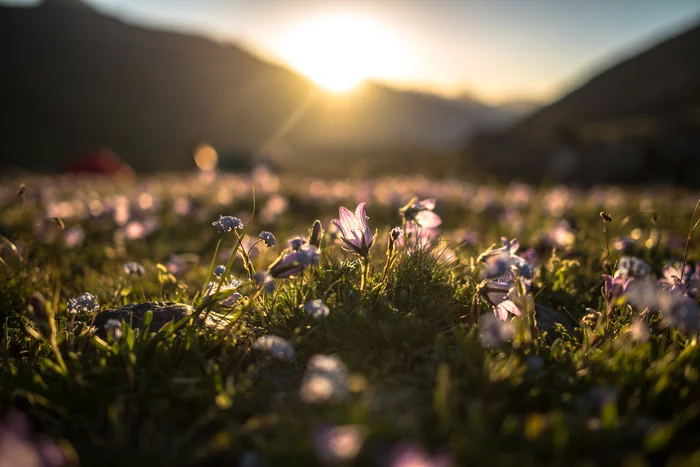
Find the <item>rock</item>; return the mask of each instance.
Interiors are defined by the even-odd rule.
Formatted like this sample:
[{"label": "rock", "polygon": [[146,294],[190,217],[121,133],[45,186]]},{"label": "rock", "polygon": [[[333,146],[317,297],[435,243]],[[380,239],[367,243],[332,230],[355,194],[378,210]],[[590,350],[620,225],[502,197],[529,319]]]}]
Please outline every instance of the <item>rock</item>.
[{"label": "rock", "polygon": [[178,321],[193,312],[192,308],[189,305],[171,302],[164,303],[156,302],[148,302],[144,303],[134,304],[111,310],[105,310],[97,315],[94,322],[98,335],[105,335],[104,326],[107,321],[111,319],[116,319],[127,323],[131,323],[133,329],[140,329],[143,325],[143,319],[147,311],[152,311],[153,317],[150,327],[150,332],[156,332],[171,321]]}]

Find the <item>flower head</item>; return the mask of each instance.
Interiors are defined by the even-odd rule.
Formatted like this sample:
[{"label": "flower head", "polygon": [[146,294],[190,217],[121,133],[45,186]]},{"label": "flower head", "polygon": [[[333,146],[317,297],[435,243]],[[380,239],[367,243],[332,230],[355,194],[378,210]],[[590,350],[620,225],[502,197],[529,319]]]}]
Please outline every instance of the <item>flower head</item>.
[{"label": "flower head", "polygon": [[33,466],[48,467],[61,467],[68,464],[65,452],[54,441],[42,436],[37,437],[31,436],[27,419],[22,413],[15,411],[10,411],[4,420],[0,421],[0,466],[25,467]]},{"label": "flower head", "polygon": [[479,339],[484,347],[491,348],[497,347],[512,338],[514,334],[514,329],[512,323],[495,315],[485,314],[479,318]]},{"label": "flower head", "polygon": [[433,212],[436,204],[435,198],[428,198],[420,201],[414,197],[410,202],[399,210],[400,214],[405,218],[407,222],[415,223],[423,228],[430,229],[438,227],[442,222],[441,217]]},{"label": "flower head", "polygon": [[641,259],[634,257],[625,256],[625,257],[620,258],[614,276],[616,277],[620,276],[624,279],[632,278],[633,279],[638,279],[647,277],[651,270],[649,265]]},{"label": "flower head", "polygon": [[307,368],[300,389],[300,396],[303,401],[307,403],[318,403],[341,400],[347,395],[348,373],[346,365],[335,355],[328,355],[316,354],[310,358],[307,364]]},{"label": "flower head", "polygon": [[278,336],[272,335],[266,335],[257,339],[253,345],[253,348],[267,353],[272,357],[282,361],[290,361],[294,359],[295,353],[294,348],[284,339]]},{"label": "flower head", "polygon": [[619,298],[625,293],[632,279],[628,278],[624,278],[620,274],[614,277],[604,273],[602,276],[604,280],[603,295],[606,300],[609,301]]},{"label": "flower head", "polygon": [[685,295],[696,298],[698,286],[700,282],[700,263],[694,266],[686,264],[681,275],[681,265],[665,265],[663,269],[663,278],[659,279],[658,283],[662,288],[673,291],[678,291]]},{"label": "flower head", "polygon": [[222,264],[221,265],[217,265],[214,270],[213,273],[215,277],[220,278],[224,273],[226,269],[226,266]]},{"label": "flower head", "polygon": [[79,312],[94,312],[98,311],[100,307],[98,297],[88,292],[78,297],[71,298],[67,303],[67,308],[68,312],[75,314]]},{"label": "flower head", "polygon": [[390,235],[391,237],[394,242],[398,240],[400,238],[404,236],[404,230],[399,227],[395,227],[391,230]]},{"label": "flower head", "polygon": [[364,442],[364,431],[361,426],[355,425],[345,425],[343,426],[325,426],[315,430],[313,434],[313,443],[316,454],[319,460],[325,465],[336,465],[350,462],[357,456]]},{"label": "flower head", "polygon": [[236,229],[242,229],[244,226],[243,222],[238,218],[233,216],[224,216],[220,215],[218,220],[212,223],[217,229],[219,233],[226,232],[230,232]]},{"label": "flower head", "polygon": [[266,231],[261,231],[263,232],[260,232],[259,236],[267,247],[273,247],[276,243],[276,239],[274,235],[270,232]]},{"label": "flower head", "polygon": [[115,319],[110,319],[104,324],[104,328],[108,336],[110,336],[115,340],[119,340],[122,335],[122,321]]},{"label": "flower head", "polygon": [[268,269],[268,273],[274,278],[285,278],[297,275],[303,271],[306,267],[319,264],[320,260],[320,256],[316,247],[308,244],[303,244],[299,249],[286,253],[275,261]]},{"label": "flower head", "polygon": [[288,240],[288,246],[291,250],[296,251],[297,251],[302,248],[302,247],[308,243],[307,239],[300,237],[299,237]]},{"label": "flower head", "polygon": [[389,463],[389,467],[450,467],[453,465],[451,457],[447,454],[439,454],[432,456],[423,448],[415,443],[404,442],[399,444],[392,449],[391,458]]},{"label": "flower head", "polygon": [[253,279],[257,285],[262,286],[264,292],[269,294],[274,292],[275,288],[275,283],[273,278],[268,272],[264,271],[257,271],[253,277]]},{"label": "flower head", "polygon": [[124,273],[129,276],[143,277],[146,272],[144,267],[140,264],[132,261],[133,262],[127,262],[123,267]]},{"label": "flower head", "polygon": [[368,218],[366,214],[365,207],[366,203],[362,202],[357,207],[354,213],[344,207],[340,207],[339,212],[339,219],[333,219],[331,222],[338,228],[342,235],[342,239],[349,250],[366,259],[374,242],[374,236],[367,223]]},{"label": "flower head", "polygon": [[304,309],[308,315],[314,318],[319,318],[327,316],[330,312],[330,310],[321,299],[316,299],[308,302],[304,305]]}]

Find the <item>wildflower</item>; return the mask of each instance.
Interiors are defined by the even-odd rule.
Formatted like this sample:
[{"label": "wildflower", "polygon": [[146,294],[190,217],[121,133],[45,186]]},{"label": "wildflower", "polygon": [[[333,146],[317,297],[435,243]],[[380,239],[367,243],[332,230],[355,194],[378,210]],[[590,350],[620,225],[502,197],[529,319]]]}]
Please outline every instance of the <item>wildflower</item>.
[{"label": "wildflower", "polygon": [[321,222],[317,219],[313,224],[309,238],[309,243],[315,247],[320,248],[320,244],[323,234],[323,230]]},{"label": "wildflower", "polygon": [[263,232],[260,232],[259,236],[267,247],[271,247],[275,246],[276,242],[276,239],[274,235],[270,232],[266,231],[261,231]]},{"label": "wildflower", "polygon": [[622,296],[626,291],[632,279],[624,278],[620,275],[614,277],[604,273],[602,276],[604,280],[603,293],[604,298],[609,302]]},{"label": "wildflower", "polygon": [[226,232],[230,232],[236,229],[242,229],[244,226],[243,222],[237,217],[229,216],[224,216],[220,215],[218,220],[212,223],[217,229],[219,233]]},{"label": "wildflower", "polygon": [[641,320],[637,319],[631,323],[628,331],[632,340],[639,343],[643,343],[649,341],[650,333],[648,325]]},{"label": "wildflower", "polygon": [[658,308],[662,314],[662,321],[665,325],[677,329],[685,334],[694,334],[700,331],[700,309],[694,300],[678,292],[673,292],[662,290],[658,294]]},{"label": "wildflower", "polygon": [[330,310],[324,303],[321,299],[316,299],[308,302],[304,305],[304,309],[308,315],[314,318],[319,318],[327,316],[330,312]]},{"label": "wildflower", "polygon": [[217,266],[216,266],[213,272],[213,273],[216,278],[220,278],[224,273],[226,269],[226,266],[222,264]]},{"label": "wildflower", "polygon": [[[210,282],[205,290],[203,299],[206,301],[214,299],[215,294],[217,297],[224,296],[218,300],[220,305],[228,308],[233,307],[241,297],[240,293],[234,291],[240,287],[240,282],[234,278],[225,283],[220,284],[217,282]],[[218,288],[218,294],[216,293]]]},{"label": "wildflower", "polygon": [[29,430],[29,426],[25,416],[18,411],[10,411],[4,420],[0,422],[0,466],[25,467],[61,467],[67,465],[67,459],[65,454],[56,442],[45,437],[31,437]]},{"label": "wildflower", "polygon": [[146,272],[144,267],[140,264],[132,261],[133,262],[127,262],[123,267],[124,273],[129,276],[133,276],[142,277],[144,276]]},{"label": "wildflower", "polygon": [[498,347],[500,345],[511,339],[514,334],[514,329],[512,323],[488,314],[480,316],[479,323],[479,338],[481,342],[485,347],[490,348]]},{"label": "wildflower", "polygon": [[104,324],[104,328],[108,336],[110,336],[115,340],[119,340],[122,335],[122,322],[117,319],[110,319]]},{"label": "wildflower", "polygon": [[393,448],[390,458],[389,467],[450,467],[453,465],[452,460],[449,454],[443,453],[432,456],[422,447],[413,443],[403,442]]},{"label": "wildflower", "polygon": [[618,263],[614,276],[620,276],[625,279],[630,278],[637,279],[647,277],[649,274],[651,269],[648,264],[639,258],[626,256],[621,258]]},{"label": "wildflower", "polygon": [[337,356],[317,354],[310,358],[307,364],[307,368],[300,389],[300,396],[303,401],[307,403],[318,403],[341,400],[347,395],[348,373],[347,367]]},{"label": "wildflower", "polygon": [[394,227],[391,231],[390,233],[391,239],[395,242],[400,238],[404,236],[404,230],[399,227]]},{"label": "wildflower", "polygon": [[262,286],[264,292],[269,294],[274,292],[275,288],[274,278],[268,272],[262,271],[257,271],[253,277],[253,279],[258,286]]},{"label": "wildflower", "polygon": [[274,278],[284,278],[296,275],[303,271],[306,267],[319,264],[320,260],[320,256],[316,247],[308,244],[305,244],[297,250],[293,250],[277,259],[268,269],[268,273]]},{"label": "wildflower", "polygon": [[98,311],[100,307],[98,297],[88,292],[78,297],[71,298],[67,303],[67,309],[69,313],[77,314],[79,312],[94,312]]},{"label": "wildflower", "polygon": [[478,262],[485,262],[489,258],[496,256],[507,255],[514,255],[520,247],[519,241],[515,238],[509,241],[506,237],[502,237],[501,239],[503,246],[499,248],[490,248],[486,251],[481,254],[477,259]]},{"label": "wildflower", "polygon": [[420,201],[414,197],[409,203],[400,209],[399,212],[405,219],[407,223],[415,223],[421,227],[424,228],[430,229],[438,227],[442,222],[441,217],[433,212],[436,204],[435,198],[428,198]]},{"label": "wildflower", "polygon": [[295,354],[294,348],[284,339],[278,336],[272,335],[266,335],[257,339],[253,345],[254,349],[268,353],[272,357],[282,361],[290,361],[294,358]]},{"label": "wildflower", "polygon": [[288,248],[294,251],[298,251],[308,243],[307,239],[300,237],[299,237],[292,239],[288,240]]},{"label": "wildflower", "polygon": [[64,231],[64,242],[67,247],[72,249],[78,247],[82,245],[85,239],[85,231],[80,225],[76,225],[69,228]]},{"label": "wildflower", "polygon": [[685,265],[682,275],[680,271],[680,265],[665,265],[663,269],[663,278],[658,280],[659,286],[670,291],[678,291],[686,295],[693,297],[697,296],[698,283],[700,283],[700,262],[694,266],[689,265]]},{"label": "wildflower", "polygon": [[569,223],[566,220],[562,220],[552,229],[546,234],[546,242],[557,249],[564,249],[573,246],[575,242],[575,234]]},{"label": "wildflower", "polygon": [[374,242],[374,237],[367,223],[367,218],[365,208],[366,203],[362,202],[357,207],[354,214],[345,207],[340,207],[339,212],[339,219],[334,219],[331,221],[340,231],[344,242],[351,251],[366,259]]},{"label": "wildflower", "polygon": [[364,443],[364,431],[362,427],[358,425],[346,425],[342,426],[325,426],[315,430],[313,434],[313,447],[320,462],[325,465],[333,465],[347,463],[353,460],[358,454]]}]

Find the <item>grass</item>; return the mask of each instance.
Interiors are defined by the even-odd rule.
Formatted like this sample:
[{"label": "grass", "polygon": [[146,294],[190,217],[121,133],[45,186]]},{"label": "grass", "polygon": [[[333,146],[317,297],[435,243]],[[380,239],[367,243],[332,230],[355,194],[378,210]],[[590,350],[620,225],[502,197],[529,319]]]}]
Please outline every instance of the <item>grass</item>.
[{"label": "grass", "polygon": [[[645,191],[607,187],[581,191],[553,188],[477,186],[420,179],[387,179],[364,183],[292,180],[279,184],[274,175],[257,173],[251,176],[222,176],[215,180],[184,176],[161,176],[120,183],[101,180],[27,179],[25,192],[17,196],[18,181],[6,180],[0,198],[0,332],[0,420],[17,410],[27,415],[33,432],[24,442],[35,445],[40,434],[56,441],[72,465],[400,465],[395,455],[407,442],[456,465],[509,466],[563,465],[700,466],[700,352],[695,335],[666,326],[658,309],[641,310],[621,301],[608,305],[601,292],[609,248],[613,264],[624,254],[643,259],[659,277],[665,263],[700,260],[697,243],[691,239],[685,259],[685,242],[695,203],[692,193],[658,189]],[[241,298],[230,311],[213,302],[201,311],[222,320],[222,326],[207,326],[195,319],[170,324],[158,331],[124,327],[118,340],[91,326],[95,313],[69,314],[65,302],[88,291],[99,297],[100,311],[147,300],[198,305],[212,264],[226,264],[237,241],[232,233],[219,234],[211,224],[221,213],[242,217],[248,237],[254,240],[261,229],[274,232],[279,244],[268,249],[260,244],[250,260],[257,271],[265,270],[286,247],[286,238],[305,236],[317,216],[327,230],[340,205],[351,206],[366,200],[370,226],[379,233],[371,252],[368,285],[361,293],[362,264],[357,257],[344,251],[333,233],[326,232],[320,246],[320,263],[291,278],[277,279],[274,293],[256,293],[240,258],[232,262],[232,274],[242,281]],[[514,336],[494,344],[484,340],[485,322],[476,325],[476,314],[491,315],[491,306],[478,295],[484,268],[475,258],[503,236],[521,240],[520,254],[531,247],[536,254],[536,274],[528,293],[538,303],[578,322],[574,330],[541,328],[532,314],[513,319]],[[436,212],[443,217],[440,240],[426,247],[396,246],[396,260],[382,282],[390,228],[403,223],[397,211],[412,195],[438,197]],[[331,372],[339,384],[330,400],[313,404],[299,395],[308,377],[307,362],[316,354],[337,356],[349,373]],[[344,459],[317,436],[326,427],[351,427],[362,444]],[[294,359],[284,361],[254,347],[263,335],[281,336],[295,349]],[[321,320],[308,316],[302,306],[311,299],[322,299],[331,312]],[[147,272],[143,278],[126,278],[121,267],[130,260],[142,264]],[[636,340],[629,327],[642,315],[649,337]],[[605,242],[599,211],[611,213]],[[174,255],[186,256],[184,271],[174,270]],[[589,319],[596,310],[609,320],[604,327]],[[85,239],[71,246],[68,233],[82,231]],[[624,253],[616,248],[616,239],[631,237]],[[252,218],[252,186],[256,186],[256,214]],[[0,443],[0,464],[9,451]],[[61,217],[64,229],[47,218]],[[219,255],[211,261],[220,239]]]}]

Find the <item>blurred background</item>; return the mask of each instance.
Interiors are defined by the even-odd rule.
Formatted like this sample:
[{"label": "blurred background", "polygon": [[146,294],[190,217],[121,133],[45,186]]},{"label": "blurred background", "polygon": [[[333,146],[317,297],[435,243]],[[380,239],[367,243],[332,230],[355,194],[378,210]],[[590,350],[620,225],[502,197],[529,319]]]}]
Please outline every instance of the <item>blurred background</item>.
[{"label": "blurred background", "polygon": [[606,183],[700,185],[700,0],[557,1],[553,0],[298,1],[294,0],[0,0],[0,113],[0,172],[8,175],[22,172],[123,174],[201,170],[246,171],[261,163],[279,172],[331,178],[360,178],[409,173],[480,180],[492,179],[587,184]]}]

